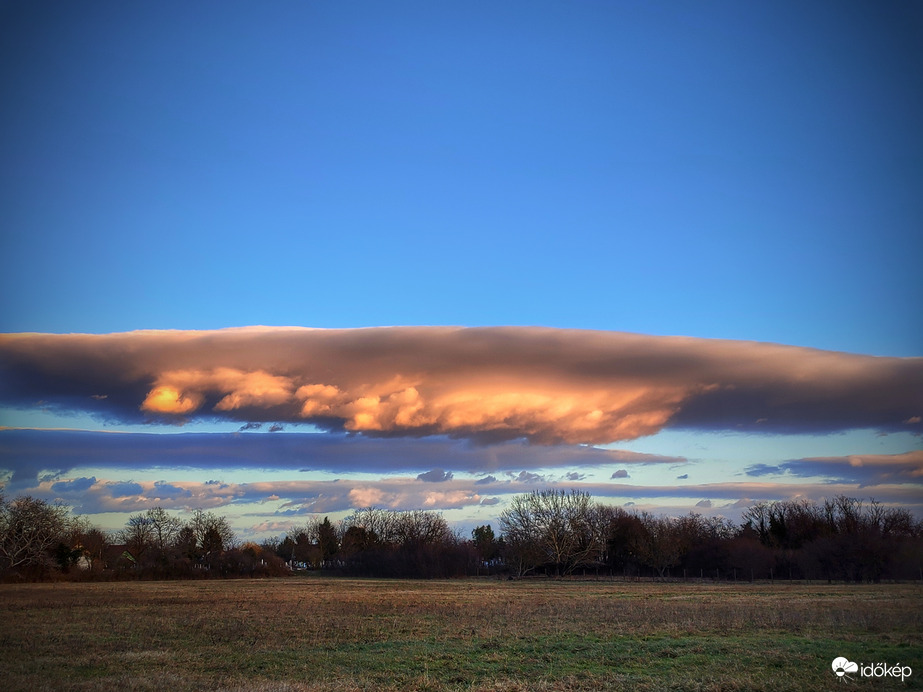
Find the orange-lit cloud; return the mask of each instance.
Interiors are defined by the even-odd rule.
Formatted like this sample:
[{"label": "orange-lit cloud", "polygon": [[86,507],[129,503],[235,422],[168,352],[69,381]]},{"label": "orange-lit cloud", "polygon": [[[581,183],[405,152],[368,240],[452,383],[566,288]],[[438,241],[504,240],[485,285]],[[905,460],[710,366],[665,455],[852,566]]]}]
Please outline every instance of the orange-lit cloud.
[{"label": "orange-lit cloud", "polygon": [[182,415],[192,413],[200,409],[205,399],[205,392],[220,392],[225,395],[214,405],[214,411],[227,412],[250,407],[265,408],[287,404],[292,398],[294,386],[290,378],[273,375],[261,370],[248,372],[234,368],[220,367],[208,370],[191,370],[169,371],[160,374],[141,406],[141,410],[149,413]]},{"label": "orange-lit cloud", "polygon": [[535,443],[605,443],[648,435],[667,427],[785,432],[875,428],[913,431],[923,429],[923,359],[872,357],[769,344],[536,328],[474,328],[422,327],[337,330],[250,328],[203,332],[139,332],[104,335],[13,334],[0,336],[0,405],[24,406],[43,401],[45,405],[83,409],[126,420],[151,418],[181,421],[196,417],[222,417],[244,422],[311,422],[322,427],[383,436],[445,435],[491,441],[525,438]]}]

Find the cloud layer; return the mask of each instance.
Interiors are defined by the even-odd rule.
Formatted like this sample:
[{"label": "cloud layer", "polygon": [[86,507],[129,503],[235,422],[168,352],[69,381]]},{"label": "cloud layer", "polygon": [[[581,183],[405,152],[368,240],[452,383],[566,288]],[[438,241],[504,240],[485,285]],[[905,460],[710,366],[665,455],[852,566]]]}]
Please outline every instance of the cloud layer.
[{"label": "cloud layer", "polygon": [[825,478],[830,482],[855,483],[861,487],[885,484],[901,484],[908,483],[923,484],[923,450],[917,450],[905,453],[893,455],[873,454],[838,457],[823,457],[792,460],[775,465],[757,464],[747,467],[746,474],[754,477],[790,475],[801,478]]},{"label": "cloud layer", "polygon": [[[804,497],[815,500],[842,494],[900,504],[922,512],[923,452],[794,459],[776,465],[756,464],[741,470],[742,482],[699,482],[709,469],[685,458],[595,448],[581,445],[538,446],[516,441],[485,446],[439,436],[422,439],[372,438],[354,434],[183,433],[173,434],[112,433],[80,431],[0,429],[0,484],[9,495],[28,494],[52,501],[60,499],[82,514],[134,513],[158,505],[169,509],[226,508],[243,528],[267,521],[281,526],[313,513],[346,512],[366,505],[402,509],[461,510],[481,522],[492,520],[512,495],[550,487],[581,489],[603,500],[674,513],[685,513],[689,508],[733,516],[754,501]],[[677,476],[678,464],[691,471]],[[116,529],[124,519],[108,519]],[[649,484],[658,474],[665,482]]]},{"label": "cloud layer", "polygon": [[410,477],[392,477],[375,479],[299,480],[273,480],[246,482],[156,480],[116,481],[89,475],[64,479],[46,478],[29,489],[29,494],[49,500],[63,500],[80,513],[137,512],[156,506],[182,510],[236,506],[251,516],[296,518],[311,514],[345,511],[370,506],[398,509],[422,509],[443,510],[501,506],[511,496],[539,489],[555,487],[581,490],[601,499],[616,499],[621,502],[662,504],[672,502],[687,505],[682,514],[694,506],[700,509],[742,509],[756,501],[806,498],[817,501],[839,495],[874,498],[885,503],[897,503],[917,510],[921,508],[920,484],[910,483],[884,483],[862,489],[853,483],[781,483],[735,482],[680,485],[645,485],[622,483],[597,483],[548,478],[535,474],[523,472],[519,474],[506,473],[485,482],[469,479],[447,478],[440,482]]},{"label": "cloud layer", "polygon": [[8,406],[49,406],[86,411],[124,421],[223,418],[244,422],[310,422],[323,428],[383,436],[445,435],[489,442],[522,438],[538,444],[607,443],[652,434],[667,426],[715,430],[828,431],[865,427],[898,430],[923,430],[923,358],[881,358],[770,344],[540,328],[464,328],[434,327],[327,330],[261,327],[215,331],[157,331],[99,335],[0,334],[0,404]]},{"label": "cloud layer", "polygon": [[165,468],[192,468],[210,472],[263,468],[298,472],[321,471],[345,474],[359,472],[382,474],[426,470],[424,480],[446,480],[454,471],[486,474],[499,471],[574,466],[685,464],[686,458],[580,446],[533,446],[514,441],[487,446],[473,445],[466,441],[437,437],[415,440],[396,438],[370,438],[353,434],[331,434],[191,433],[169,434],[117,433],[57,430],[0,430],[0,470],[12,472],[11,486],[15,488],[36,482],[40,473],[64,474],[79,468],[134,470]]}]

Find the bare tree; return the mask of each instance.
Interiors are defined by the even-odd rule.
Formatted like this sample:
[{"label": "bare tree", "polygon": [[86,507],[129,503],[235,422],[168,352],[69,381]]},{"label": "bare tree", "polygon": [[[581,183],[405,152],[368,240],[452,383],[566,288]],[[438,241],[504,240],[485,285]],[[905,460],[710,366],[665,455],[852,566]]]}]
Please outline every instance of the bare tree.
[{"label": "bare tree", "polygon": [[621,569],[625,573],[633,572],[638,568],[641,558],[638,552],[639,537],[644,531],[644,526],[636,513],[627,511],[620,507],[601,506],[599,512],[600,516],[599,520],[603,523],[605,539],[605,550],[601,559],[611,568]]},{"label": "bare tree", "polygon": [[395,513],[392,520],[393,527],[392,531],[395,542],[401,545],[420,544],[434,544],[451,541],[453,537],[447,522],[440,514],[419,510],[412,510]]},{"label": "bare tree", "polygon": [[8,569],[45,569],[52,561],[49,552],[66,538],[70,525],[69,508],[60,504],[50,504],[42,500],[26,496],[7,501],[0,495],[0,565]]},{"label": "bare tree", "polygon": [[155,507],[147,511],[146,516],[150,524],[153,542],[158,551],[162,554],[169,548],[173,546],[183,525],[177,517],[169,515],[162,507]]},{"label": "bare tree", "polygon": [[677,522],[668,517],[655,517],[643,511],[640,516],[644,531],[637,536],[636,550],[646,564],[656,570],[662,580],[667,569],[676,565],[682,556],[684,547],[679,527]]},{"label": "bare tree", "polygon": [[119,542],[125,544],[127,552],[136,560],[140,560],[154,545],[154,530],[152,522],[146,512],[129,516],[125,528],[118,533]]},{"label": "bare tree", "polygon": [[509,555],[517,564],[517,571],[523,574],[544,564],[553,566],[557,574],[569,574],[579,565],[600,555],[603,547],[603,535],[599,528],[599,522],[594,520],[594,505],[588,493],[573,490],[567,491],[553,489],[516,496],[512,499],[509,506],[499,517]]},{"label": "bare tree", "polygon": [[344,520],[344,532],[354,527],[363,530],[367,540],[374,543],[387,544],[397,542],[395,512],[377,508],[370,507],[355,510],[353,514]]},{"label": "bare tree", "polygon": [[196,546],[205,554],[224,551],[233,547],[236,540],[234,533],[225,517],[216,515],[212,513],[197,509],[188,525],[191,530],[196,542]]},{"label": "bare tree", "polygon": [[760,542],[767,546],[770,545],[770,537],[769,528],[770,522],[769,517],[770,513],[769,504],[765,502],[759,502],[752,505],[745,510],[742,515],[744,522],[743,526],[755,532]]}]

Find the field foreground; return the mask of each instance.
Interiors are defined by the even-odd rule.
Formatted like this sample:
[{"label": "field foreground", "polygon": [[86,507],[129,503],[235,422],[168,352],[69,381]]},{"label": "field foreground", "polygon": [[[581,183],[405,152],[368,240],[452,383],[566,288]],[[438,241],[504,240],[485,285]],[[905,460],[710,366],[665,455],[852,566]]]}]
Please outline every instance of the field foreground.
[{"label": "field foreground", "polygon": [[[0,585],[0,656],[4,670],[4,690],[194,690],[203,689],[309,691],[342,690],[857,690],[923,689],[923,588],[919,585],[665,584],[542,580],[510,582],[487,580],[427,582],[294,578],[285,580],[86,583]],[[884,663],[912,667],[910,678],[852,676],[852,680],[837,679],[830,664],[839,655],[861,664]]]}]

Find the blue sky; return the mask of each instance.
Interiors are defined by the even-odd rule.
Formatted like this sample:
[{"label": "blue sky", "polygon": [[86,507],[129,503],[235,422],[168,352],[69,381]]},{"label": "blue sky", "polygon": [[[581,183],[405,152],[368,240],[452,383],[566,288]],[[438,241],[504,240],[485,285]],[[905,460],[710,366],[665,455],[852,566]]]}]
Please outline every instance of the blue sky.
[{"label": "blue sky", "polygon": [[[754,341],[889,357],[923,356],[921,259],[923,255],[923,12],[918,3],[752,2],[273,3],[74,4],[7,2],[0,9],[0,209],[1,332],[108,333],[142,329],[217,329],[253,324],[341,328],[394,325],[531,326]],[[871,425],[797,436],[679,428],[610,443],[611,448],[698,460],[710,482],[728,482],[749,465],[812,457],[907,453],[921,449],[919,429],[886,431]],[[175,431],[176,425],[155,425],[6,402],[0,426]],[[171,481],[170,472],[107,467],[112,481]],[[243,422],[189,420],[180,430],[233,433]],[[681,474],[646,468],[645,484],[668,486]],[[439,467],[435,459],[407,477]]]}]

